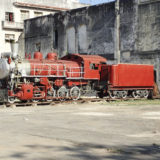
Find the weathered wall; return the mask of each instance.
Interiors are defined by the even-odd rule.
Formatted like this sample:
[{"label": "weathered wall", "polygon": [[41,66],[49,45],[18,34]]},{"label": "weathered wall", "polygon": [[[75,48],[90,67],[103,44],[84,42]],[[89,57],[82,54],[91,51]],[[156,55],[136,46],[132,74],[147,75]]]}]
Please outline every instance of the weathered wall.
[{"label": "weathered wall", "polygon": [[[115,23],[116,17],[115,4],[114,2],[108,3],[100,5],[95,6],[91,6],[86,8],[77,9],[65,12],[61,12],[51,16],[52,21],[44,21],[52,29],[53,33],[48,33],[48,38],[53,41],[47,45],[47,49],[41,46],[41,50],[45,56],[49,50],[57,52],[60,57],[69,53],[96,54],[102,55],[110,60],[114,60],[115,56],[114,54],[115,50],[116,41],[115,32]],[[136,25],[134,25],[136,20],[136,6],[135,0],[126,0],[124,1],[120,1],[120,18],[121,16],[120,23],[120,46],[122,53],[123,51],[125,56],[129,52],[127,51],[134,50],[135,40],[135,33]],[[45,34],[45,26],[40,24],[42,20],[47,18],[42,16],[41,20],[35,19],[27,21],[25,25],[27,29],[26,30],[26,52],[30,53],[34,52],[36,48],[35,46],[35,42],[38,38],[41,42],[41,34]],[[32,34],[34,31],[38,32],[34,40],[29,37],[28,39],[28,34]],[[44,40],[46,42],[47,37],[45,37]]]},{"label": "weathered wall", "polygon": [[[40,40],[42,44],[40,51],[44,53],[45,56],[48,52],[53,51],[58,52],[60,57],[69,53],[96,54],[102,55],[108,59],[111,63],[115,63],[116,57],[115,52],[116,42],[117,36],[115,36],[116,26],[116,15],[120,13],[120,19],[119,38],[120,42],[121,62],[124,63],[154,64],[155,68],[156,76],[156,80],[160,87],[160,17],[160,0],[120,0],[120,10],[118,13],[115,9],[115,2],[95,6],[91,6],[86,8],[77,9],[65,12],[58,13],[54,15],[48,16],[51,18],[45,17],[40,18],[42,19],[38,19],[26,21],[26,52],[31,53],[35,51],[35,43]],[[35,29],[38,34],[35,34]],[[45,23],[42,24],[43,20]],[[48,28],[48,32],[46,28]]]},{"label": "weathered wall", "polygon": [[53,16],[49,15],[47,16],[46,16],[25,21],[25,49],[26,53],[30,53],[32,54],[36,51],[41,51],[43,53],[47,53],[51,51],[52,50],[53,42],[53,26],[51,25],[52,23],[52,17]]},{"label": "weathered wall", "polygon": [[[101,54],[105,56],[110,54],[114,54],[115,40],[115,21],[116,15],[114,2],[85,8],[77,9],[65,12],[61,12],[54,15],[45,16],[40,18],[36,18],[31,20],[27,20],[25,24],[26,51],[32,52],[37,48],[33,47],[27,47],[34,44],[37,39],[41,40],[44,39],[44,42],[48,44],[49,49],[55,50],[59,52],[59,55],[63,55],[69,53],[75,53],[75,52],[91,54]],[[156,0],[152,2],[148,0],[120,0],[120,48],[122,55],[122,61],[123,59],[123,52],[125,56],[129,52],[143,52],[156,51],[160,50],[160,43],[159,39],[160,35],[159,29],[160,31],[160,1]],[[48,48],[42,48],[43,52]],[[53,42],[48,42],[47,39],[51,41]],[[140,3],[138,6],[138,1]],[[54,35],[57,34],[57,37]]]},{"label": "weathered wall", "polygon": [[134,50],[135,46],[135,42],[136,26],[136,22],[137,18],[136,11],[137,7],[136,2],[135,0],[127,0],[123,1],[121,0],[120,3],[120,48],[121,52],[132,51]]},{"label": "weathered wall", "polygon": [[156,3],[148,3],[139,5],[138,16],[138,23],[137,40],[137,50],[142,52],[155,51],[160,51],[160,2],[157,1]]},{"label": "weathered wall", "polygon": [[160,1],[158,0],[143,1],[143,3],[139,4],[138,9],[138,25],[136,35],[137,33],[136,46],[134,52],[132,55],[131,59],[133,59],[137,64],[137,62],[142,63],[153,64],[154,66],[156,77],[155,76],[157,84],[158,83],[160,89]]},{"label": "weathered wall", "polygon": [[[52,49],[52,51],[57,51],[60,57],[69,53],[75,53],[100,54],[106,57],[108,55],[113,58],[114,56],[114,24],[115,20],[114,3],[107,4],[85,8],[73,10],[66,12],[61,12],[49,17],[53,20],[48,20],[48,16],[37,19],[27,20],[25,24],[26,50],[27,53],[32,53],[36,50],[35,45],[39,41],[47,43],[47,39],[53,42],[48,41],[47,48],[44,48],[41,44],[41,51],[46,55],[48,51]],[[50,29],[46,33],[46,25]],[[42,25],[42,21],[45,22]],[[55,36],[58,34],[58,37]],[[57,42],[54,41],[59,41]]]},{"label": "weathered wall", "polygon": [[[155,80],[158,84],[160,89],[160,17],[160,1],[156,0],[155,1],[141,0],[139,4],[139,5],[135,3],[134,8],[134,12],[135,17],[132,17],[129,21],[133,22],[131,26],[127,29],[132,30],[130,33],[132,34],[126,34],[121,35],[121,41],[125,40],[130,41],[132,45],[127,49],[123,49],[122,45],[121,48],[121,62],[133,63],[140,64],[149,64],[154,65],[155,75],[156,73]],[[128,47],[125,43],[125,47]],[[129,35],[129,39],[127,38]]]}]

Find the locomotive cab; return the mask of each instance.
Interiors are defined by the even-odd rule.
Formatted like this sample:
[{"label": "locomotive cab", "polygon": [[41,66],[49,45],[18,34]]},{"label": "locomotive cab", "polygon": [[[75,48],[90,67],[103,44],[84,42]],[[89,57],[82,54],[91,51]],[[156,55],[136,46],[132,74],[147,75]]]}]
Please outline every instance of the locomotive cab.
[{"label": "locomotive cab", "polygon": [[71,61],[72,61],[76,62],[75,61],[83,68],[83,79],[88,80],[98,80],[98,82],[101,78],[101,76],[100,76],[102,64],[104,65],[104,64],[106,65],[107,60],[104,58],[100,56],[96,55],[85,55],[75,54],[71,54],[73,55],[68,55],[60,59],[64,60]]}]

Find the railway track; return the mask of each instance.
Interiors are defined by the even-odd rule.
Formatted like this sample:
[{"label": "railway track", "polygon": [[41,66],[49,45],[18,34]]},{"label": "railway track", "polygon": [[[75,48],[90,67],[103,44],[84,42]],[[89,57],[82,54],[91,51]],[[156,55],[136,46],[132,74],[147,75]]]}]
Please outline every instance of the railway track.
[{"label": "railway track", "polygon": [[[93,97],[95,98],[86,97],[88,98],[82,98],[78,100],[74,101],[70,99],[68,99],[64,101],[63,101],[56,99],[53,101],[47,102],[49,101],[33,102],[16,102],[12,104],[13,103],[5,103],[1,104],[2,108],[11,107],[13,108],[18,107],[22,107],[33,106],[33,107],[35,106],[42,105],[46,106],[47,105],[65,104],[79,104],[93,102],[93,103],[96,102],[112,102],[127,101],[131,101],[144,100],[148,100],[144,98],[140,98],[134,99],[136,98],[132,98],[128,97],[130,98],[121,99],[117,98],[119,99],[113,99],[108,97],[104,98],[99,98]],[[153,100],[158,99],[160,99],[160,96],[157,96],[153,98]]]}]

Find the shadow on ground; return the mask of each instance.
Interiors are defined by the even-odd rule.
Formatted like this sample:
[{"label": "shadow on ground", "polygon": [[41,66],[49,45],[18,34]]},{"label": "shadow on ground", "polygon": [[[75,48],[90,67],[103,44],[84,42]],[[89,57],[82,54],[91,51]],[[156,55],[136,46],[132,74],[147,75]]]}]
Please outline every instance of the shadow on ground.
[{"label": "shadow on ground", "polygon": [[139,145],[135,146],[111,147],[100,145],[84,143],[80,144],[75,144],[71,146],[63,146],[61,147],[52,145],[54,146],[38,145],[29,145],[25,146],[28,152],[19,152],[8,155],[10,156],[4,157],[0,157],[0,159],[6,159],[4,158],[13,159],[34,160],[38,159],[39,160],[73,160],[80,160],[78,159],[85,160],[160,160],[160,145],[155,144],[149,145],[151,146]]}]

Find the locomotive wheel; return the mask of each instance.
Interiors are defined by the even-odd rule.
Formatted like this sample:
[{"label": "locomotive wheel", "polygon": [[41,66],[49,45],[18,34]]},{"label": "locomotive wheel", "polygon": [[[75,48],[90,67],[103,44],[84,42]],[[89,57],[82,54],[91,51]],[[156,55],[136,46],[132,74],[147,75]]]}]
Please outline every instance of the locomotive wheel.
[{"label": "locomotive wheel", "polygon": [[40,101],[37,99],[32,99],[32,102],[36,103]]},{"label": "locomotive wheel", "polygon": [[109,92],[109,96],[112,100],[113,99],[117,98],[116,93],[115,95],[114,91],[109,91],[108,94]]},{"label": "locomotive wheel", "polygon": [[143,96],[144,98],[148,98],[149,94],[149,91],[148,90],[144,90],[143,92]]},{"label": "locomotive wheel", "polygon": [[60,97],[60,100],[64,101],[68,96],[68,91],[65,86],[63,86],[58,90],[57,95],[59,99]]},{"label": "locomotive wheel", "polygon": [[136,90],[132,92],[133,99],[134,98],[140,98],[140,96]]},{"label": "locomotive wheel", "polygon": [[[56,92],[54,88],[51,88],[51,92],[50,90],[47,94],[47,96],[50,96],[54,98],[56,97]],[[50,102],[54,99],[47,99],[48,102]]]},{"label": "locomotive wheel", "polygon": [[11,105],[12,104],[15,102],[15,97],[8,97],[8,101]]},{"label": "locomotive wheel", "polygon": [[73,87],[72,87],[70,91],[70,95],[73,100],[78,100],[80,98],[81,94],[81,93],[80,89],[76,86],[75,86]]},{"label": "locomotive wheel", "polygon": [[124,100],[125,99],[127,98],[128,92],[126,91],[122,91],[121,96]]},{"label": "locomotive wheel", "polygon": [[99,92],[97,93],[99,94],[97,94],[99,98],[103,98],[104,96],[103,91]]}]

